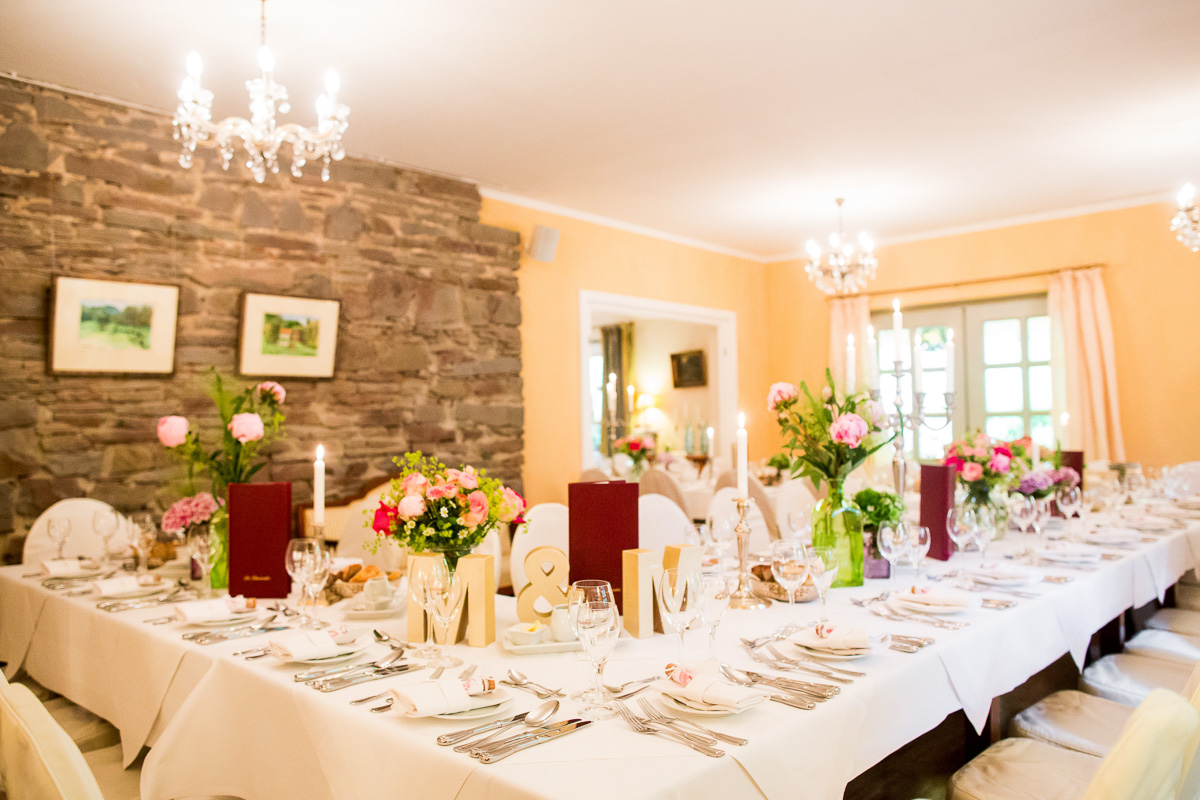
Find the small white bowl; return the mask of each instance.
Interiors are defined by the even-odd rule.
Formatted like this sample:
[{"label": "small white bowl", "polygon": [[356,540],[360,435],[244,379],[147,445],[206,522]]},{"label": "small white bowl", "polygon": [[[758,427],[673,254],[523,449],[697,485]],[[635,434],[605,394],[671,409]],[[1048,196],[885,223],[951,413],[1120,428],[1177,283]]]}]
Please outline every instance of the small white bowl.
[{"label": "small white bowl", "polygon": [[551,631],[549,627],[537,622],[537,630],[529,630],[531,623],[520,623],[507,628],[507,636],[513,644],[520,646],[539,644],[545,640]]}]

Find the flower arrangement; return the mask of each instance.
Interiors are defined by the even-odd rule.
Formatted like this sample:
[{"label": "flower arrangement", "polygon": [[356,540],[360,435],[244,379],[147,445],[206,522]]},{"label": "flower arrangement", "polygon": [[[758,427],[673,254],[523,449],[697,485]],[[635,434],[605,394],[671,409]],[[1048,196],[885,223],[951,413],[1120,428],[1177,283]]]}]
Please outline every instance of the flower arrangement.
[{"label": "flower arrangement", "polygon": [[1076,470],[1069,467],[1064,468],[1031,470],[1022,476],[1016,488],[1018,493],[1040,499],[1046,498],[1063,488],[1070,488],[1079,484],[1080,477]]},{"label": "flower arrangement", "polygon": [[1013,463],[1013,451],[1007,443],[996,442],[981,431],[977,430],[967,434],[963,439],[957,440],[948,445],[943,463],[955,467],[959,481],[965,486],[969,495],[976,500],[986,500],[993,489],[1010,484]]},{"label": "flower arrangement", "polygon": [[905,504],[900,496],[890,492],[866,488],[856,493],[852,499],[853,505],[862,512],[864,519],[864,527],[876,530],[882,525],[900,523],[905,510]]},{"label": "flower arrangement", "polygon": [[213,369],[213,382],[209,392],[223,423],[222,440],[219,448],[210,452],[202,446],[198,432],[190,429],[189,421],[184,416],[168,416],[160,418],[157,425],[157,435],[161,443],[187,464],[189,485],[194,485],[194,475],[197,468],[210,474],[214,495],[222,496],[230,483],[245,483],[264,466],[263,462],[255,463],[255,458],[262,447],[283,436],[284,414],[279,410],[286,396],[285,388],[272,380],[247,387],[235,395],[227,391],[219,374]]},{"label": "flower arrangement", "polygon": [[653,460],[656,456],[657,444],[654,436],[642,435],[630,435],[617,440],[613,444],[613,453],[621,453],[629,456],[638,472],[643,468],[645,464]]},{"label": "flower arrangement", "polygon": [[886,413],[881,404],[861,392],[838,398],[831,373],[827,370],[821,400],[814,398],[803,381],[799,389],[791,383],[776,383],[771,386],[768,397],[768,410],[775,414],[784,436],[784,448],[791,458],[792,476],[808,476],[819,490],[822,480],[839,484],[870,455],[892,441],[894,436],[885,436]]},{"label": "flower arrangement", "polygon": [[465,554],[482,542],[489,531],[500,523],[521,522],[526,503],[518,493],[470,466],[455,469],[418,451],[393,459],[402,471],[391,483],[367,524],[376,532],[379,538],[388,537],[415,552],[444,551],[452,567],[456,566],[458,555]]},{"label": "flower arrangement", "polygon": [[223,504],[211,494],[204,491],[193,496],[183,498],[175,502],[164,514],[161,521],[162,530],[167,533],[176,533],[210,522],[214,514]]}]

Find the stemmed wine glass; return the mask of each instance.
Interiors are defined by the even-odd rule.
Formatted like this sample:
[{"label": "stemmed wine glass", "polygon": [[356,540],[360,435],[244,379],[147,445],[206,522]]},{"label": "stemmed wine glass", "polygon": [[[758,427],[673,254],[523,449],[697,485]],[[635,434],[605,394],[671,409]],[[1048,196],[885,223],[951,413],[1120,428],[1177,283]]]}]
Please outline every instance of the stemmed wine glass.
[{"label": "stemmed wine glass", "polygon": [[806,514],[801,512],[793,511],[788,514],[787,519],[789,528],[794,539],[806,546],[811,545],[812,537],[812,519],[810,514]]},{"label": "stemmed wine glass", "polygon": [[975,535],[976,517],[974,509],[966,506],[953,506],[948,510],[946,523],[947,531],[958,552],[965,558],[965,548],[972,540]]},{"label": "stemmed wine glass", "polygon": [[585,718],[596,720],[607,719],[615,716],[617,712],[610,695],[603,685],[603,670],[619,638],[619,628],[617,608],[612,600],[597,600],[578,603],[573,616],[576,630],[585,655],[594,668],[591,695],[592,700],[580,711]]},{"label": "stemmed wine glass", "polygon": [[908,544],[911,560],[914,566],[916,583],[920,583],[922,562],[931,547],[931,532],[929,527],[923,526],[911,526]]},{"label": "stemmed wine glass", "polygon": [[137,552],[138,564],[137,569],[139,574],[148,574],[149,567],[148,560],[154,545],[157,541],[158,533],[158,526],[153,517],[148,512],[139,512],[133,516],[134,534],[134,546]]},{"label": "stemmed wine glass", "polygon": [[709,656],[712,661],[717,661],[716,650],[716,636],[719,625],[729,605],[730,598],[736,587],[736,579],[718,574],[702,575],[701,586],[700,621],[705,627],[709,640]]},{"label": "stemmed wine glass", "polygon": [[810,568],[805,547],[799,540],[777,540],[772,543],[771,552],[772,558],[771,571],[776,582],[786,591],[789,605],[789,618],[793,616],[795,595],[808,577]]},{"label": "stemmed wine glass", "polygon": [[[315,617],[310,613],[306,602],[311,582],[310,577],[317,567],[320,544],[313,538],[297,538],[289,541],[285,559],[285,568],[294,583],[298,585],[299,591],[298,609],[301,615],[301,628],[317,627]],[[314,596],[313,605],[315,609],[316,598]]]},{"label": "stemmed wine glass", "polygon": [[727,568],[727,556],[736,542],[736,518],[731,516],[715,517],[709,522],[708,528],[710,540],[718,559],[718,571],[724,573]]},{"label": "stemmed wine glass", "polygon": [[700,596],[700,574],[693,570],[685,570],[677,568],[664,569],[659,585],[662,616],[665,622],[678,632],[680,644],[679,657],[680,663],[684,662],[684,640],[687,627],[698,615],[701,603]]},{"label": "stemmed wine glass", "polygon": [[1067,525],[1075,525],[1074,519],[1081,510],[1083,505],[1083,494],[1078,486],[1065,486],[1056,493],[1054,500],[1059,512],[1067,521]]},{"label": "stemmed wine glass", "polygon": [[837,550],[833,547],[815,546],[810,549],[809,571],[822,603],[821,622],[828,622],[827,607],[827,593],[832,584],[836,579],[839,568],[839,562]]},{"label": "stemmed wine glass", "polygon": [[187,545],[191,558],[195,560],[200,570],[201,575],[199,597],[211,597],[211,590],[210,575],[211,571],[210,552],[210,533],[206,525],[193,525],[188,528],[187,535]]},{"label": "stemmed wine glass", "polygon": [[877,533],[877,544],[880,552],[888,562],[890,566],[890,587],[894,592],[896,584],[897,563],[904,558],[909,546],[909,541],[902,522],[893,524],[885,522],[879,526]]},{"label": "stemmed wine glass", "polygon": [[985,566],[987,546],[991,541],[995,533],[996,520],[991,510],[984,506],[980,506],[975,509],[977,523],[975,529],[976,541],[981,554],[981,566]]},{"label": "stemmed wine glass", "polygon": [[444,567],[444,559],[439,566],[437,558],[417,558],[412,561],[408,576],[408,585],[410,600],[422,610],[423,626],[421,643],[415,648],[417,657],[423,660],[434,658],[436,653],[432,633],[432,620],[433,614],[428,587],[434,580],[434,576],[440,567]]},{"label": "stemmed wine glass", "polygon": [[55,544],[57,553],[55,558],[60,559],[64,559],[64,548],[70,537],[71,531],[71,522],[69,518],[63,517],[55,517],[50,519],[48,526],[48,534],[51,541]]},{"label": "stemmed wine glass", "polygon": [[307,572],[308,587],[312,602],[312,611],[311,618],[313,627],[318,628],[326,627],[328,623],[323,622],[319,619],[318,602],[332,568],[332,553],[321,541],[317,540],[317,549],[310,568]]},{"label": "stemmed wine glass", "polygon": [[101,561],[107,561],[109,557],[109,544],[118,529],[119,516],[114,508],[103,508],[95,512],[93,516],[93,527],[102,542],[102,552]]},{"label": "stemmed wine glass", "polygon": [[1033,520],[1034,535],[1041,536],[1050,518],[1051,513],[1050,500],[1042,498],[1035,498],[1035,512]]},{"label": "stemmed wine glass", "polygon": [[456,573],[450,572],[446,560],[442,559],[431,559],[435,566],[426,579],[426,590],[435,624],[435,657],[429,666],[446,668],[459,666],[463,663],[462,659],[448,655],[446,648],[450,640],[450,628],[453,621],[458,618],[465,596],[465,583]]},{"label": "stemmed wine glass", "polygon": [[1035,525],[1037,514],[1037,502],[1033,497],[1022,494],[1015,494],[1010,499],[1009,508],[1013,521],[1023,535],[1027,534],[1029,529]]},{"label": "stemmed wine glass", "polygon": [[[578,623],[579,614],[587,606],[594,603],[607,604],[616,609],[615,595],[608,581],[589,579],[575,581],[568,590],[568,618],[575,633],[582,640],[582,633]],[[583,701],[586,707],[605,707],[612,700],[602,683],[572,694],[571,699]]]}]

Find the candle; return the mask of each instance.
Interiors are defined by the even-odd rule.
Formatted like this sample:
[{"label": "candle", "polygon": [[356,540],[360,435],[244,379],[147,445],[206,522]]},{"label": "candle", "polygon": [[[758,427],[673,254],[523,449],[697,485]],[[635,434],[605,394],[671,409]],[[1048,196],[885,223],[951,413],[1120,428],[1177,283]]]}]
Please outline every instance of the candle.
[{"label": "candle", "polygon": [[1041,461],[1040,456],[1040,446],[1035,442],[1031,442],[1030,447],[1031,451],[1032,467],[1033,471],[1039,469]]},{"label": "candle", "polygon": [[923,391],[923,382],[922,349],[916,336],[916,329],[914,329],[911,353],[912,357],[913,393],[918,394]]},{"label": "candle", "polygon": [[316,451],[316,460],[314,464],[314,485],[313,489],[314,499],[313,524],[322,527],[325,523],[325,473],[324,450],[323,445],[318,445]]},{"label": "candle", "polygon": [[954,330],[950,328],[947,332],[947,339],[945,348],[946,358],[946,391],[953,393],[955,390],[955,364],[956,366],[955,356]]},{"label": "candle", "polygon": [[874,326],[869,324],[868,328],[867,349],[867,366],[869,385],[872,390],[878,391],[879,385],[878,362],[878,349]]},{"label": "candle", "polygon": [[738,498],[748,498],[748,468],[747,455],[748,443],[747,432],[745,428],[745,413],[739,413],[739,425],[736,442],[737,452],[737,482]]},{"label": "candle", "polygon": [[607,403],[608,407],[610,428],[615,426],[616,402],[617,398],[616,393],[616,374],[610,372],[606,386]]},{"label": "candle", "polygon": [[706,436],[708,445],[707,450],[707,454],[711,457],[713,457],[715,453],[714,446],[714,428],[710,425],[706,431]]},{"label": "candle", "polygon": [[898,298],[894,298],[892,303],[893,311],[892,319],[893,321],[893,339],[894,361],[898,362],[902,361],[903,355],[903,319]]},{"label": "candle", "polygon": [[847,334],[846,355],[845,390],[847,395],[853,394],[856,387],[856,351],[853,334]]}]

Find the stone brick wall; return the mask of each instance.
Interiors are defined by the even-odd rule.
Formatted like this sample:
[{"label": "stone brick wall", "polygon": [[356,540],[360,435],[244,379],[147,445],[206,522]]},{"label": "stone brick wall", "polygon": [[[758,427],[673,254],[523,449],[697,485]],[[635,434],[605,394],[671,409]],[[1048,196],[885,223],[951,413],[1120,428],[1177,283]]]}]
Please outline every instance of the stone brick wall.
[{"label": "stone brick wall", "polygon": [[[60,498],[90,495],[126,510],[161,507],[179,496],[182,471],[155,441],[158,416],[178,412],[199,423],[210,443],[217,420],[202,389],[211,366],[232,377],[236,368],[241,295],[245,290],[342,301],[335,379],[326,381],[280,378],[287,389],[287,438],[273,446],[260,479],[293,481],[297,503],[311,500],[311,455],[318,441],[327,447],[329,498],[355,493],[367,480],[391,471],[390,456],[420,448],[450,461],[474,463],[519,488],[522,464],[521,308],[517,292],[519,234],[479,224],[479,193],[467,183],[352,158],[336,165],[327,184],[315,169],[298,180],[280,173],[259,186],[240,165],[225,173],[210,150],[189,171],[179,167],[169,118],[0,78],[0,538],[18,559],[21,535],[36,515]],[[54,377],[47,370],[47,310],[51,275],[177,284],[181,288],[175,375],[162,378]]]}]

